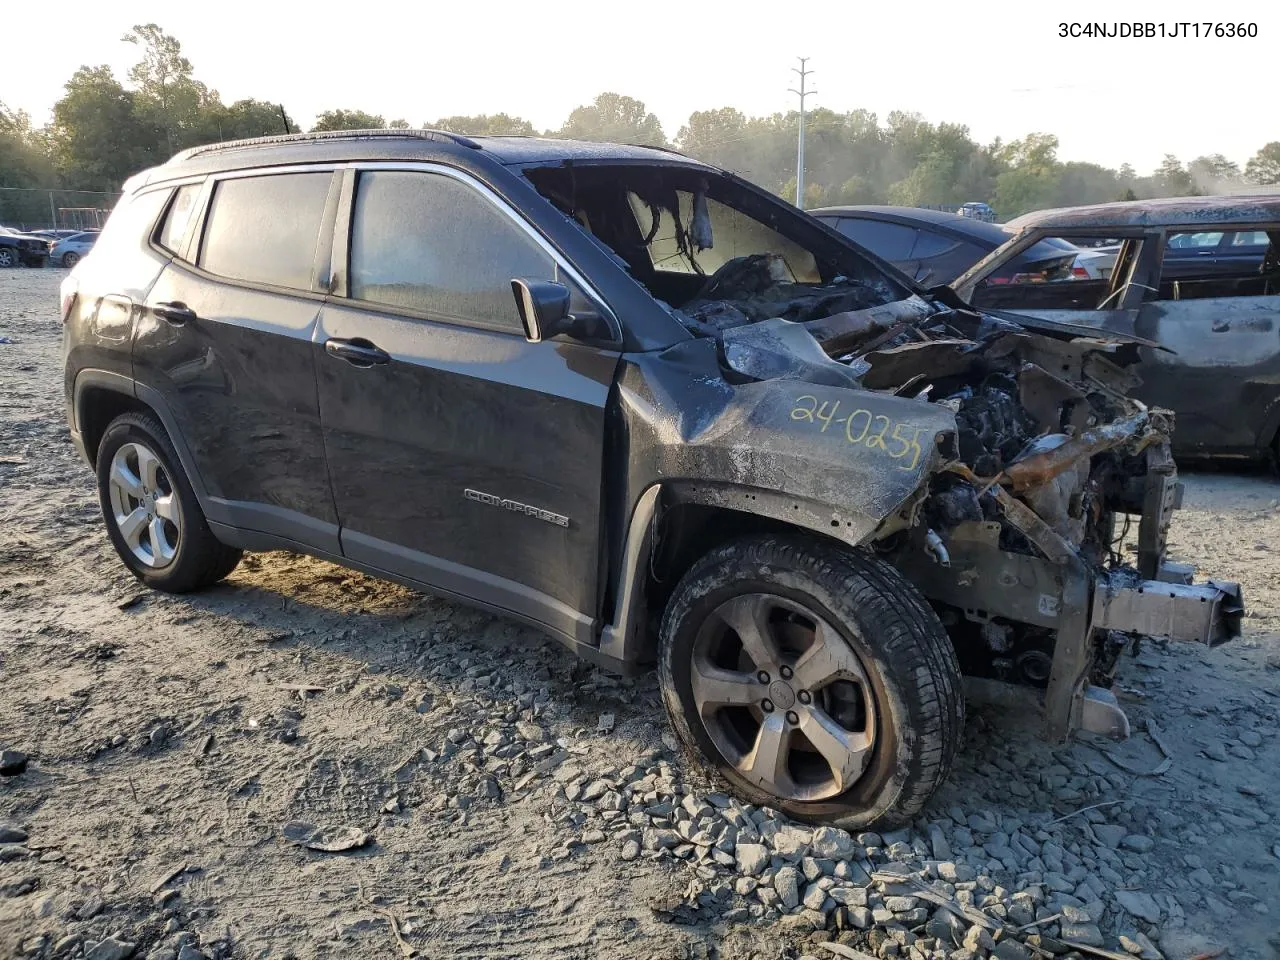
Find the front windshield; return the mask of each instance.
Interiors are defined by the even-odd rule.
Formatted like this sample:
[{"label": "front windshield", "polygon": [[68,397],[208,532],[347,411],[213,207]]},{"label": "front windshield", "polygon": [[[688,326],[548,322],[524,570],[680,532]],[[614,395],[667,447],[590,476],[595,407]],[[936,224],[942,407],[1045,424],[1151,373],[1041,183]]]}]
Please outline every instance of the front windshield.
[{"label": "front windshield", "polygon": [[540,193],[600,244],[659,301],[675,309],[677,319],[699,334],[777,316],[802,322],[906,299],[913,293],[909,281],[891,267],[877,263],[852,244],[785,202],[714,171],[676,164],[609,164],[568,169],[561,167],[531,168],[524,173]]}]

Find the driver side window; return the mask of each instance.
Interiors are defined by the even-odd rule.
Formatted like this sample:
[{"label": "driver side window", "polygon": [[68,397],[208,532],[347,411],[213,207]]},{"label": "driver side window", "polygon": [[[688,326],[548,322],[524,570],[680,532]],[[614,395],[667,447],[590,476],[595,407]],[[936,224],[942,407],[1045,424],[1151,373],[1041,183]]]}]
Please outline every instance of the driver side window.
[{"label": "driver side window", "polygon": [[509,282],[516,277],[557,280],[557,268],[554,259],[510,217],[469,185],[442,174],[402,171],[365,171],[359,175],[350,233],[349,297],[408,310],[431,319],[524,332]]}]

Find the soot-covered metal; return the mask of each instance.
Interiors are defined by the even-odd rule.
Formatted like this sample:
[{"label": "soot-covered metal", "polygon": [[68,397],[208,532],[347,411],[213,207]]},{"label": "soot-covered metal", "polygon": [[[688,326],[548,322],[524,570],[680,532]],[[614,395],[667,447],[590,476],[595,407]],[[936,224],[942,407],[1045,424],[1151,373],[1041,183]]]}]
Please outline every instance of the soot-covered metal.
[{"label": "soot-covered metal", "polygon": [[[1195,585],[1163,555],[1168,525],[1181,493],[1169,451],[1172,416],[1129,398],[1142,339],[1057,322],[976,312],[945,289],[924,294],[855,251],[802,244],[803,222],[789,230],[775,218],[752,221],[751,196],[735,197],[734,181],[687,170],[651,168],[585,172],[541,171],[530,177],[546,197],[607,247],[694,338],[662,352],[628,357],[618,383],[629,451],[628,504],[661,481],[667,508],[684,500],[763,515],[877,552],[898,567],[936,607],[968,672],[1043,687],[1048,735],[1058,739],[1081,727],[1112,734],[1127,731],[1127,720],[1106,690],[1120,651],[1157,621],[1169,624],[1166,636],[1212,642],[1238,634],[1241,605],[1235,584]],[[1136,518],[1139,549],[1136,564],[1125,555],[1124,542]]]}]

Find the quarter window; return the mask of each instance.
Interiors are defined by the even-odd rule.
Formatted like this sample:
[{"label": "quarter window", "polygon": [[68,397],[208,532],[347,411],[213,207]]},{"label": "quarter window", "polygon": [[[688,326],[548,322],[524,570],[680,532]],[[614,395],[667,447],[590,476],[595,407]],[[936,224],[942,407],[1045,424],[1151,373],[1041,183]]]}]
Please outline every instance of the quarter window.
[{"label": "quarter window", "polygon": [[167,250],[173,253],[180,253],[179,246],[185,236],[201,184],[187,184],[178,188],[166,214],[157,242]]},{"label": "quarter window", "polygon": [[373,171],[360,174],[351,227],[349,292],[352,298],[412,310],[438,320],[522,330],[521,323],[511,288],[512,278],[557,279],[556,262],[512,218],[464,183],[445,175],[394,171]]},{"label": "quarter window", "polygon": [[204,270],[229,278],[303,290],[311,288],[312,267],[332,175],[328,172],[256,176],[223,180],[217,184],[210,206],[199,263]]}]

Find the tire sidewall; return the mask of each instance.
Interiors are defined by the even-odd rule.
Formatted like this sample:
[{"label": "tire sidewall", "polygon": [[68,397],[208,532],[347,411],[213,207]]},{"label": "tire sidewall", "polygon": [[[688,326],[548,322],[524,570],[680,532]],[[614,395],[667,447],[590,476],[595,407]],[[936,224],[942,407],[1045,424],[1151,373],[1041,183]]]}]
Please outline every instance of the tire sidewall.
[{"label": "tire sidewall", "polygon": [[[164,590],[183,589],[191,575],[194,534],[197,524],[203,523],[203,515],[199,512],[194,492],[167,437],[156,433],[138,417],[126,415],[110,425],[105,432],[100,443],[96,461],[99,498],[109,538],[123,562],[138,579],[152,587]],[[110,497],[109,476],[113,457],[120,447],[131,442],[145,446],[159,459],[178,501],[178,509],[182,518],[182,531],[174,560],[162,569],[148,567],[135,557],[123,538],[116,523]]]},{"label": "tire sidewall", "polygon": [[[755,558],[720,547],[706,559],[723,557],[727,576],[710,579],[695,578],[699,563],[677,590],[663,617],[661,663],[663,696],[677,736],[739,794],[754,803],[782,811],[794,819],[817,822],[838,822],[848,828],[888,823],[886,819],[902,797],[923,745],[911,733],[917,727],[911,710],[910,677],[900,677],[896,668],[867,642],[877,626],[861,611],[832,593],[805,570]],[[724,601],[736,595],[755,592],[772,593],[801,604],[831,625],[859,658],[868,677],[876,713],[877,731],[872,757],[861,777],[845,792],[827,801],[806,802],[781,800],[744,780],[720,755],[700,719],[692,691],[691,672],[693,645],[703,621]]]}]

